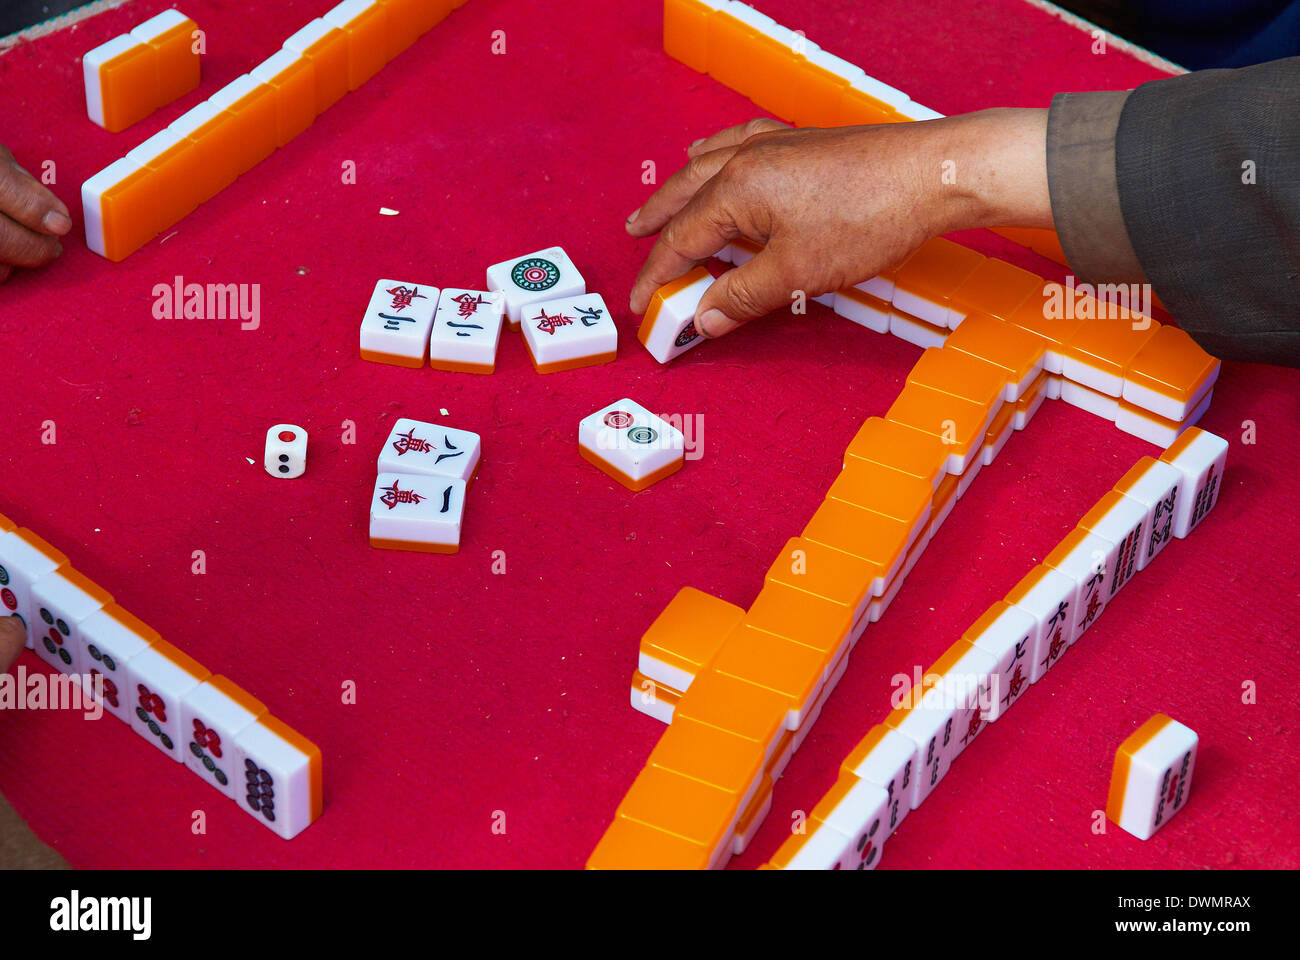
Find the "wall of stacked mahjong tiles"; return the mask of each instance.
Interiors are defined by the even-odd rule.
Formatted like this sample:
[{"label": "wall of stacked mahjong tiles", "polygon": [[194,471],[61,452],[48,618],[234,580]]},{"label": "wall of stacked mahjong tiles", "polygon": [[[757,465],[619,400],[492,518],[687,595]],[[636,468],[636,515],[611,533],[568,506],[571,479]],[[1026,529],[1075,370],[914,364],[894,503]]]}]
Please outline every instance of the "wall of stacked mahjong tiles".
[{"label": "wall of stacked mahjong tiles", "polygon": [[183,765],[279,836],[292,839],[320,815],[323,803],[321,754],[317,746],[270,713],[267,706],[228,678],[216,675],[115,602],[113,596],[73,567],[66,556],[36,534],[0,514],[0,615],[17,618],[26,630],[26,645],[75,685],[75,696],[114,716],[173,761]]},{"label": "wall of stacked mahjong tiles", "polygon": [[[681,590],[643,637],[630,691],[632,706],[669,724],[587,863],[590,868],[717,868],[745,849],[770,809],[773,784],[810,730],[866,626],[880,617],[957,495],[944,444],[921,440],[921,431],[873,417],[846,451],[843,471],[800,536],[789,541],[767,572],[762,590],[748,611],[691,588]],[[883,845],[909,811],[920,806],[969,743],[1002,715],[1083,636],[1124,586],[1173,540],[1187,537],[1216,504],[1226,457],[1227,441],[1193,427],[1160,455],[1141,458],[1048,555],[968,629],[924,674],[920,688],[869,731],[842,766],[836,783],[767,865],[780,869],[873,868]]]},{"label": "wall of stacked mahjong tiles", "polygon": [[[286,39],[267,59],[85,181],[81,190],[87,243],[92,251],[118,262],[207,202],[313,124],[318,116],[365,82],[467,0],[345,0]],[[166,57],[156,48],[127,34],[87,53],[85,76],[89,117],[110,129],[123,129],[198,83],[198,56],[187,56],[193,21],[179,16],[162,24],[182,41],[176,56]],[[158,75],[162,82],[144,86],[140,77]]]}]

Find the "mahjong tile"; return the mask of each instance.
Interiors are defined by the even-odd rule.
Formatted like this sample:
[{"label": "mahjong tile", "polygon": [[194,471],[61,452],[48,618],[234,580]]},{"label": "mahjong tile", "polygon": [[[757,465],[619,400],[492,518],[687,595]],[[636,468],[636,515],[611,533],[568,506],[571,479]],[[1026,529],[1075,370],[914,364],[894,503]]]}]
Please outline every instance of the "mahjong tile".
[{"label": "mahjong tile", "polygon": [[66,674],[83,674],[87,667],[77,655],[83,645],[80,633],[81,624],[90,616],[113,602],[112,596],[71,567],[64,567],[43,577],[33,585],[31,593],[33,632],[37,637],[35,648],[37,655]]},{"label": "mahjong tile", "polygon": [[639,491],[681,469],[685,459],[684,437],[679,429],[626,397],[593,413],[580,422],[578,432],[580,455],[610,477],[632,490]]},{"label": "mahjong tile", "polygon": [[1040,563],[1024,577],[1005,597],[1006,602],[1028,614],[1035,622],[1031,647],[1029,682],[1038,682],[1070,646],[1074,612],[1074,598],[1079,585],[1067,575]]},{"label": "mahjong tile", "polygon": [[1033,641],[1037,623],[1030,614],[1003,601],[997,601],[963,634],[963,638],[994,658],[995,664],[986,719],[990,722],[996,721],[1029,688],[1032,671]]},{"label": "mahjong tile", "polygon": [[1182,475],[1174,516],[1174,536],[1181,538],[1186,537],[1216,504],[1219,495],[1228,447],[1227,441],[1215,435],[1194,427],[1188,430],[1158,458],[1177,469]]},{"label": "mahjong tile", "polygon": [[808,827],[819,831],[829,829],[843,837],[843,845],[832,869],[873,869],[878,865],[882,848],[889,834],[890,799],[882,788],[848,773],[841,772],[839,779],[815,806],[809,818]]},{"label": "mahjong tile", "polygon": [[1111,585],[1115,575],[1120,546],[1104,538],[1076,527],[1044,559],[1043,564],[1068,576],[1076,584],[1070,600],[1072,611],[1069,641],[1073,645],[1098,618],[1111,598]]},{"label": "mahjong tile", "polygon": [[715,279],[703,266],[695,268],[679,278],[657,289],[653,295],[638,331],[638,339],[659,363],[666,363],[702,342],[695,328],[694,319],[698,304]]},{"label": "mahjong tile", "polygon": [[1113,766],[1106,810],[1109,819],[1139,839],[1147,840],[1185,805],[1189,794],[1198,746],[1198,735],[1191,729],[1163,714],[1157,714],[1140,727],[1119,746]]},{"label": "mahjong tile", "polygon": [[66,565],[68,558],[25,527],[0,535],[0,616],[16,616],[27,631],[26,646],[33,649],[38,630],[31,606],[31,587],[41,578]]},{"label": "mahjong tile", "polygon": [[436,310],[429,345],[429,363],[436,369],[484,374],[493,372],[504,315],[504,294],[500,292],[477,291],[458,288],[442,288]]},{"label": "mahjong tile", "polygon": [[102,685],[102,702],[105,710],[128,723],[137,701],[129,684],[126,667],[130,660],[160,640],[158,633],[118,605],[111,604],[88,616],[81,624],[74,660],[88,693],[94,694],[96,686]]},{"label": "mahjong tile", "polygon": [[986,726],[986,717],[991,701],[992,678],[996,676],[997,660],[985,651],[964,640],[958,640],[928,669],[927,674],[939,676],[938,686],[942,689],[946,704],[953,708],[953,730],[945,746],[945,760],[950,766]]},{"label": "mahjong tile", "polygon": [[1107,493],[1080,521],[1077,527],[1095,534],[1115,544],[1117,549],[1107,580],[1107,602],[1138,572],[1137,560],[1142,551],[1142,531],[1148,518],[1143,504],[1114,491]]},{"label": "mahjong tile", "polygon": [[454,478],[400,474],[385,472],[378,475],[371,503],[369,533],[371,547],[432,553],[454,553],[458,551],[464,510],[466,487],[465,481]]},{"label": "mahjong tile", "polygon": [[126,661],[126,700],[130,710],[128,720],[133,730],[179,763],[184,759],[189,731],[182,729],[181,702],[185,696],[211,675],[207,669],[170,643],[161,638]]},{"label": "mahjong tile", "polygon": [[408,418],[399,418],[394,425],[385,441],[377,462],[377,472],[454,478],[469,484],[473,479],[479,464],[481,443],[479,434]]},{"label": "mahjong tile", "polygon": [[234,738],[234,765],[236,773],[236,800],[240,807],[284,839],[291,839],[319,817],[323,809],[322,760],[319,747],[268,713],[242,729]]},{"label": "mahjong tile", "polygon": [[360,352],[363,359],[402,366],[418,368],[423,366],[428,356],[429,342],[435,310],[439,299],[439,289],[432,286],[393,280],[380,280],[376,285],[360,326]]},{"label": "mahjong tile", "polygon": [[585,280],[562,248],[557,246],[492,265],[487,269],[486,284],[489,291],[504,291],[507,315],[512,329],[519,329],[522,319],[523,309],[539,302],[580,295],[586,292]]},{"label": "mahjong tile", "polygon": [[1183,475],[1172,466],[1148,456],[1140,459],[1114,487],[1115,491],[1139,503],[1145,509],[1145,517],[1140,536],[1140,544],[1137,556],[1137,571],[1143,570],[1173,538],[1174,516]]},{"label": "mahjong tile", "polygon": [[883,789],[889,800],[889,812],[886,821],[886,835],[893,832],[910,811],[916,760],[915,744],[903,734],[882,724],[876,724],[858,744],[843,763],[841,769]]},{"label": "mahjong tile", "polygon": [[521,313],[522,333],[526,349],[537,373],[549,373],[610,362],[615,359],[617,348],[617,328],[607,305],[599,294],[585,293],[581,295],[548,299],[527,305]]},{"label": "mahjong tile", "polygon": [[228,796],[238,799],[243,790],[241,771],[236,767],[235,746],[236,736],[246,727],[268,712],[266,705],[223,676],[213,676],[185,694],[181,702],[181,729],[184,742],[183,759],[187,767]]}]

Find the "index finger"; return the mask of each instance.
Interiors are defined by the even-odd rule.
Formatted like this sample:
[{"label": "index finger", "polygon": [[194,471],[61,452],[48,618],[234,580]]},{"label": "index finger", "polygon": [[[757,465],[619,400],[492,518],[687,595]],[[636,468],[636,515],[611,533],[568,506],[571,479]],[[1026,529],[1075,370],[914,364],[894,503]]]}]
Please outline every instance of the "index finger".
[{"label": "index finger", "polygon": [[67,207],[52,192],[18,164],[7,149],[0,147],[0,210],[18,223],[34,231],[48,235],[61,236],[69,232],[72,224]]},{"label": "index finger", "polygon": [[658,288],[676,279],[721,250],[728,243],[742,234],[720,200],[717,181],[713,180],[695,194],[682,210],[665,225],[644,264],[634,285],[630,299],[630,308],[633,313],[643,314],[649,305],[650,299]]}]

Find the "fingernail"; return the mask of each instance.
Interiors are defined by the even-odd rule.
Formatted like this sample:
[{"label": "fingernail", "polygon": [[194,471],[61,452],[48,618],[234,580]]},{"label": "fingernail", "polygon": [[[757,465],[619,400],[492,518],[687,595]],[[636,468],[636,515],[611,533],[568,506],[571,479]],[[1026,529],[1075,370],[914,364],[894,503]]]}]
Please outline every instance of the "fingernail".
[{"label": "fingernail", "polygon": [[641,208],[637,208],[628,216],[626,220],[626,224],[632,224],[637,218],[641,212]]},{"label": "fingernail", "polygon": [[67,215],[58,211],[52,210],[46,213],[42,221],[42,226],[48,233],[60,236],[69,232],[73,224]]},{"label": "fingernail", "polygon": [[705,338],[715,338],[723,335],[738,325],[718,309],[709,309],[696,318],[696,327]]},{"label": "fingernail", "polygon": [[11,161],[12,166],[18,170],[22,173],[30,177],[32,176],[29,171],[28,171],[15,160]]}]

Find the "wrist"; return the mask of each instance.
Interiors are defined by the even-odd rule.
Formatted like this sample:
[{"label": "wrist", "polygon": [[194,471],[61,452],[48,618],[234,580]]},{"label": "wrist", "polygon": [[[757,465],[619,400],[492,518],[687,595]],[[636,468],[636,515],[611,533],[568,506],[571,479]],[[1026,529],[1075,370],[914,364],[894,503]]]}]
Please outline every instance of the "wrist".
[{"label": "wrist", "polygon": [[1047,109],[996,108],[926,123],[933,126],[929,163],[936,234],[980,227],[1008,226],[1050,228],[1052,221],[1046,166]]}]

